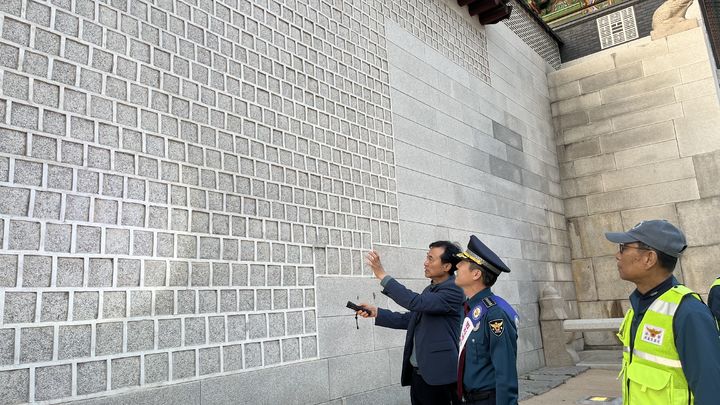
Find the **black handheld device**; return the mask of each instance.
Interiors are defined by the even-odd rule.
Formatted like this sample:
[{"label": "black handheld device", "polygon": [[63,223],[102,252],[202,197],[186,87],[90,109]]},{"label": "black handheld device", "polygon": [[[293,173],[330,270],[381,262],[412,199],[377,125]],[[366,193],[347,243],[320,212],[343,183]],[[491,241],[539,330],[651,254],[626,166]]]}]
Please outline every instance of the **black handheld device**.
[{"label": "black handheld device", "polygon": [[369,310],[365,308],[350,301],[348,301],[346,305],[346,307],[355,311],[363,311],[369,315],[371,314]]}]

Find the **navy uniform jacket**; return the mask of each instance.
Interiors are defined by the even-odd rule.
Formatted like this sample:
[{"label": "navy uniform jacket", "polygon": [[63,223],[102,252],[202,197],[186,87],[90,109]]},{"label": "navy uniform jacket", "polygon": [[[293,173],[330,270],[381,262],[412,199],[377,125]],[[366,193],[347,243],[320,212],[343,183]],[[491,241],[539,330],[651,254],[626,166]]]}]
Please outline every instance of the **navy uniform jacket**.
[{"label": "navy uniform jacket", "polygon": [[429,285],[419,294],[408,289],[391,277],[387,276],[383,279],[384,289],[383,293],[411,312],[400,313],[378,308],[375,325],[398,329],[407,329],[406,339],[404,348],[401,381],[402,386],[409,385],[412,377],[412,366],[409,361],[413,348],[413,337],[416,348],[416,361],[424,382],[433,385],[453,384],[457,378],[457,367],[459,330],[461,322],[459,308],[462,308],[463,292],[454,282],[454,275],[442,283]]},{"label": "navy uniform jacket", "polygon": [[[496,389],[496,403],[505,405],[518,404],[518,379],[516,362],[517,358],[517,331],[515,323],[499,306],[495,305],[489,308],[483,318],[478,325],[478,329],[472,331],[465,345],[466,352],[463,383],[465,391],[487,390]],[[489,287],[469,299],[468,304],[471,310],[478,305],[482,305],[482,299],[493,295]],[[501,326],[498,321],[503,321]]]},{"label": "navy uniform jacket", "polygon": [[[720,345],[717,328],[711,313],[703,302],[694,298],[686,296],[681,302],[676,311],[673,320],[673,331],[675,338],[675,345],[678,352],[684,374],[688,382],[689,387],[695,398],[695,405],[717,404],[720,396]],[[636,290],[630,295],[630,302],[635,312],[631,326],[631,342],[635,342],[635,335],[639,324],[648,307],[660,296],[675,285],[680,284],[674,277],[669,278],[645,294],[641,294]]]},{"label": "navy uniform jacket", "polygon": [[717,321],[720,325],[720,286],[715,286],[709,291],[708,298],[708,305]]}]

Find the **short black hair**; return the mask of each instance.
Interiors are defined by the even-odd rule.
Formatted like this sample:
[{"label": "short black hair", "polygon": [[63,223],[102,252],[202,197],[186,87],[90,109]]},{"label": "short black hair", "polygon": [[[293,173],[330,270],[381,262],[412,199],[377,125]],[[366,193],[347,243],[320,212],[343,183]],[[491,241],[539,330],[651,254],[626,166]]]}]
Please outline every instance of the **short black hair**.
[{"label": "short black hair", "polygon": [[454,275],[454,274],[457,269],[457,263],[459,263],[461,259],[456,256],[462,252],[458,245],[452,242],[440,240],[433,242],[429,245],[429,248],[438,248],[436,247],[444,248],[444,253],[440,257],[441,262],[445,264],[450,264],[451,268],[449,272],[450,275]]},{"label": "short black hair", "polygon": [[642,242],[638,242],[639,247],[649,250],[653,251],[656,253],[660,266],[669,272],[673,272],[677,264],[678,258],[671,256],[652,247]]},{"label": "short black hair", "polygon": [[484,267],[472,261],[467,260],[470,264],[470,268],[474,270],[480,270],[482,275],[483,283],[486,287],[492,287],[496,282],[499,276],[490,271]]}]

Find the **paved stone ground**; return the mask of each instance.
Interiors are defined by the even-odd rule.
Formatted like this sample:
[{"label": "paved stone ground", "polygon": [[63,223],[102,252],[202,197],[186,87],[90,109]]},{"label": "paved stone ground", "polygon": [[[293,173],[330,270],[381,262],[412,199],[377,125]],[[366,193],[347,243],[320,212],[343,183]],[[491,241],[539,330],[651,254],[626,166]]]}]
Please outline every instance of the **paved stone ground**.
[{"label": "paved stone ground", "polygon": [[[595,404],[616,405],[622,402],[621,383],[617,380],[618,370],[613,370],[578,367],[579,368],[555,369],[545,369],[534,372],[552,379],[553,375],[567,379],[554,387],[541,394],[533,395],[528,393],[529,390],[523,387],[523,380],[529,381],[538,393],[542,388],[541,380],[527,380],[524,375],[520,385],[521,393],[520,405],[576,405]],[[606,402],[586,401],[590,396],[601,397],[606,397]],[[571,376],[575,371],[579,374]]]},{"label": "paved stone ground", "polygon": [[520,376],[519,379],[519,400],[522,401],[544,393],[563,384],[569,379],[587,371],[590,367],[578,366],[572,367],[542,368]]}]

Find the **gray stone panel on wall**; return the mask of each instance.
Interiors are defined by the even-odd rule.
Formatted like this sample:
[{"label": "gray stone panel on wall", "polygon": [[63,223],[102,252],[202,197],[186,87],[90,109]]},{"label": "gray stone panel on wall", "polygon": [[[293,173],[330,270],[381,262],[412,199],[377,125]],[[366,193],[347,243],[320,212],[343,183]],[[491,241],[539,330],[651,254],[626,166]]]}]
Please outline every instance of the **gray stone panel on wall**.
[{"label": "gray stone panel on wall", "polygon": [[392,385],[394,386],[385,387],[375,390],[359,394],[348,396],[344,403],[348,405],[370,405],[380,403],[391,405],[405,405],[409,404],[409,387],[404,387],[397,385]]},{"label": "gray stone panel on wall", "polygon": [[[225,404],[237,403],[239,397],[246,403],[270,404],[274,403],[293,404],[300,404],[319,403],[330,399],[327,383],[329,370],[327,361],[323,360],[296,364],[247,373],[215,378],[202,381],[202,403]],[[277,382],[293,382],[288,384],[267,384],[272,381]],[[258,387],[267,387],[267,389],[258,389]]]},{"label": "gray stone panel on wall", "polygon": [[112,396],[107,396],[99,398],[70,402],[75,405],[114,404],[119,405],[133,403],[145,403],[157,405],[167,405],[180,403],[192,405],[198,405],[202,404],[201,389],[201,382],[191,382],[179,383],[168,386],[144,389],[140,391]]},{"label": "gray stone panel on wall", "polygon": [[372,386],[376,387],[388,384],[390,378],[388,364],[388,355],[387,351],[377,351],[332,358],[328,360],[329,385],[330,395],[331,398],[343,397],[365,391],[362,386]]},{"label": "gray stone panel on wall", "polygon": [[30,370],[27,368],[22,369],[8,370],[0,371],[0,388],[2,388],[3,396],[3,400],[9,403],[25,403],[29,401]]}]

